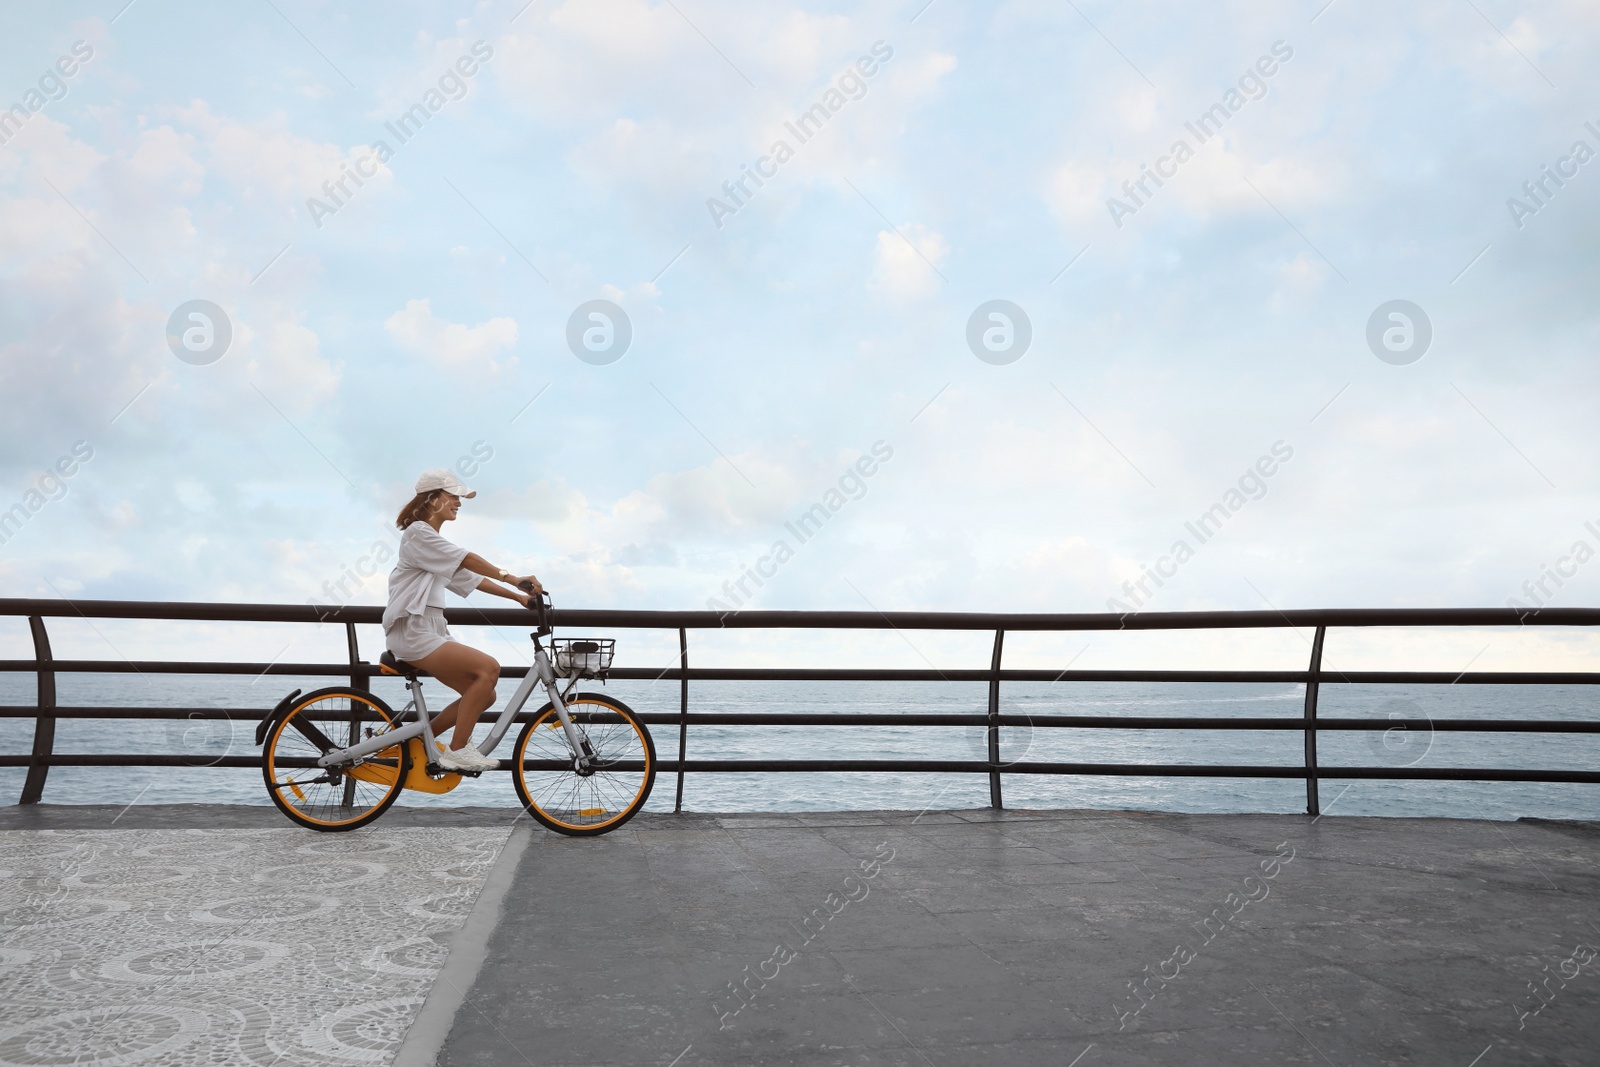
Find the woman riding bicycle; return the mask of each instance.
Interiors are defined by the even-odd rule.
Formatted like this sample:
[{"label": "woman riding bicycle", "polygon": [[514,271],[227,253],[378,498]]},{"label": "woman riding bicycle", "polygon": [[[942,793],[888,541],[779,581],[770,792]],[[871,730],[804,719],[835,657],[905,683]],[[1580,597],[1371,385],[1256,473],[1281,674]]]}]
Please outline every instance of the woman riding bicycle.
[{"label": "woman riding bicycle", "polygon": [[442,616],[446,589],[466,598],[475,589],[529,605],[530,594],[496,583],[495,578],[509,586],[531,583],[533,597],[543,590],[533,575],[517,576],[448,541],[439,532],[443,524],[456,518],[463,498],[472,499],[477,493],[461,484],[452,472],[443,468],[425,471],[415,485],[415,496],[400,512],[395,523],[402,532],[396,565],[389,578],[388,604],[383,619],[387,649],[396,657],[428,672],[461,695],[431,722],[436,737],[453,724],[455,728],[449,749],[440,746],[437,763],[447,771],[474,772],[495,768],[499,761],[486,757],[468,743],[481,714],[495,702],[500,665],[493,657],[453,640]]}]

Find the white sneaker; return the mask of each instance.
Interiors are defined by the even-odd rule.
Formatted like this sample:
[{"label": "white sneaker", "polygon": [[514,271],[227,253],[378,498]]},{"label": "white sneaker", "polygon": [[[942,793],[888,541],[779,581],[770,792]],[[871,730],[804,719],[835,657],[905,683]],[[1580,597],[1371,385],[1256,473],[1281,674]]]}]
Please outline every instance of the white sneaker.
[{"label": "white sneaker", "polygon": [[453,772],[479,772],[498,768],[498,760],[485,756],[474,747],[468,746],[458,750],[446,750],[440,753],[438,763],[443,769]]}]

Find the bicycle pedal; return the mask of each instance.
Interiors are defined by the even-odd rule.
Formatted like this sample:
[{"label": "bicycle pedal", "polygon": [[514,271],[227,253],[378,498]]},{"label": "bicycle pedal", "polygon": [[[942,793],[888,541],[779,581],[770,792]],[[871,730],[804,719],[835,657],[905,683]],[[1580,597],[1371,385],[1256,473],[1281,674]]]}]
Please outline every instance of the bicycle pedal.
[{"label": "bicycle pedal", "polygon": [[482,772],[476,771],[457,771],[445,769],[437,763],[430,763],[425,766],[425,771],[430,778],[439,779],[449,775],[455,775],[466,778],[479,778]]}]

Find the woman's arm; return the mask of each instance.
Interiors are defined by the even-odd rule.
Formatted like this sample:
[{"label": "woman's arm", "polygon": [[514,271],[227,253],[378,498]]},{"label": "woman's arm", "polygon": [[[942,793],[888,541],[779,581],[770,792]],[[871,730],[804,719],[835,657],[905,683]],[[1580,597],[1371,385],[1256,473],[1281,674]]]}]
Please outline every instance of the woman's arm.
[{"label": "woman's arm", "polygon": [[[532,583],[534,594],[542,591],[542,584],[532,575],[521,576],[515,575],[503,569],[490,564],[482,557],[469,551],[461,563],[462,567],[474,573],[515,586],[525,581]],[[496,592],[500,595],[511,597],[511,593],[501,593],[497,590],[486,588],[480,584],[479,590],[489,592]]]},{"label": "woman's arm", "polygon": [[530,605],[531,595],[509,589],[494,581],[485,578],[477,586],[477,590],[513,600],[526,607]]}]

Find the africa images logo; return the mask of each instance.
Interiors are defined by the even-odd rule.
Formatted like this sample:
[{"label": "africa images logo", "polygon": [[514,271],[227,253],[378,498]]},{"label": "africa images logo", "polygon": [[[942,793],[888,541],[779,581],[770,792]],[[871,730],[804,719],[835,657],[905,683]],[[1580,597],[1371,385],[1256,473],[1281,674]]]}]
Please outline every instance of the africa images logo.
[{"label": "africa images logo", "polygon": [[69,91],[69,83],[95,55],[94,48],[82,39],[71,45],[70,54],[60,56],[51,68],[47,68],[37,80],[36,87],[28,88],[19,101],[0,111],[0,145],[6,144],[19,134],[33,115],[42,112],[48,104],[65,98]]},{"label": "africa images logo", "polygon": [[392,121],[385,123],[385,129],[396,139],[394,148],[384,139],[376,140],[352,162],[341,163],[339,176],[324,181],[322,191],[326,199],[309,197],[306,202],[307,212],[319,230],[325,218],[335,215],[350,203],[356,193],[370,180],[378,175],[380,166],[385,164],[450,102],[462,100],[469,91],[470,81],[494,55],[493,47],[479,39],[470,48],[470,54],[461,55],[418,100]]},{"label": "africa images logo", "polygon": [[[1192,122],[1185,122],[1184,127],[1200,146],[1219,135],[1232,116],[1242,110],[1248,102],[1261,99],[1268,95],[1268,82],[1294,55],[1294,49],[1282,40],[1272,43],[1269,55],[1263,55],[1237,79],[1238,89],[1230,88],[1223,93],[1221,100],[1203,112]],[[1153,182],[1157,190],[1165,185],[1165,181],[1176,177],[1180,167],[1196,156],[1195,148],[1185,139],[1179,136],[1172,144],[1168,153],[1156,159],[1154,167],[1141,163],[1139,178],[1123,181],[1122,188],[1126,200],[1112,196],[1106,202],[1112,221],[1119,230],[1123,227],[1125,217],[1134,215],[1154,197],[1149,183]]]}]

